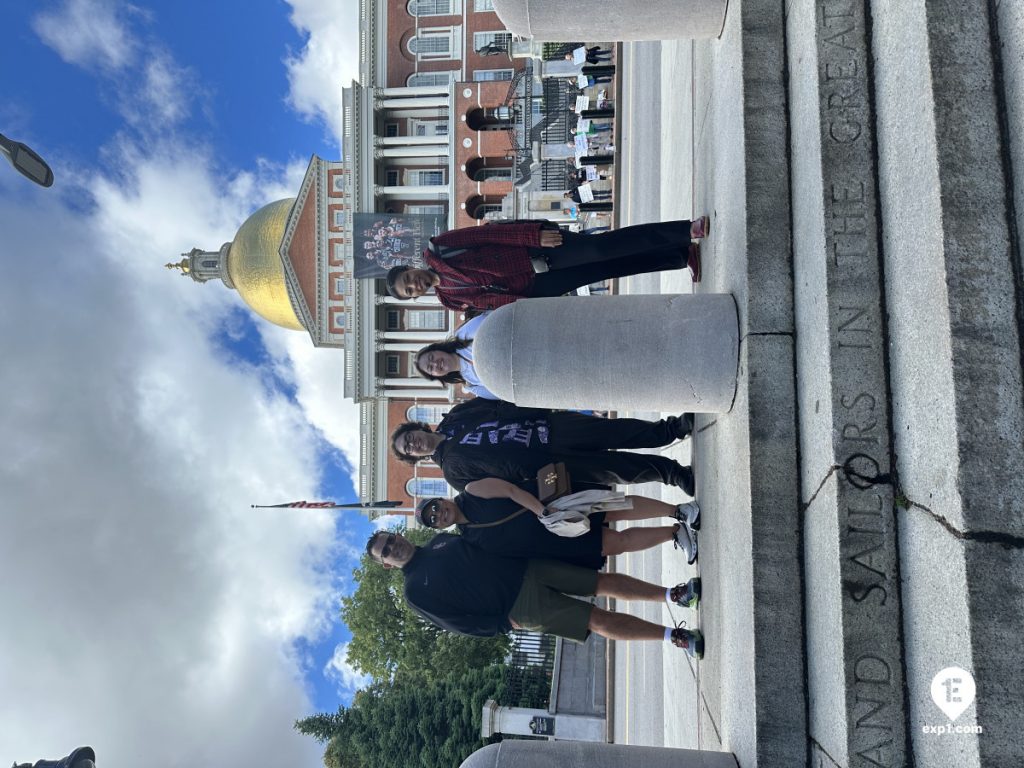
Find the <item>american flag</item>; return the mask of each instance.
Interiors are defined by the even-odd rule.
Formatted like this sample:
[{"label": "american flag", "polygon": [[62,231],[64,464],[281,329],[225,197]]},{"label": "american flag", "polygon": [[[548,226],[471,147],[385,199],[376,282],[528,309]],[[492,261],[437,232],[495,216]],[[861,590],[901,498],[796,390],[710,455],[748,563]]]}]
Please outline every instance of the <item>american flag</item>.
[{"label": "american flag", "polygon": [[402,502],[385,500],[368,503],[353,503],[339,504],[332,501],[311,502],[303,500],[293,502],[271,505],[251,505],[252,508],[310,508],[333,509],[349,508],[353,509],[368,508],[392,508],[400,506]]}]

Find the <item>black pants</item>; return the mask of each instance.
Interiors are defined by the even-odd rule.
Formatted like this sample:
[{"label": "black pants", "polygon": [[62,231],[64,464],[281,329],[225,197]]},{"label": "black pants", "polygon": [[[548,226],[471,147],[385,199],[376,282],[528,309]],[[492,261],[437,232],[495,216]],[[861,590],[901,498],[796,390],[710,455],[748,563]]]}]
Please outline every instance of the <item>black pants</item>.
[{"label": "black pants", "polygon": [[531,297],[558,296],[582,286],[608,279],[669,269],[678,269],[685,266],[688,253],[691,221],[680,220],[627,227],[596,236],[563,232],[563,244],[555,248],[538,249],[537,253],[546,256],[551,270],[537,275],[529,293]]},{"label": "black pants", "polygon": [[578,489],[587,485],[605,485],[656,482],[676,484],[684,467],[671,458],[655,454],[644,454],[612,449],[649,448],[665,446],[675,441],[680,427],[679,418],[674,416],[655,422],[629,418],[609,419],[568,412],[553,412],[549,417],[551,459],[565,462],[573,487]]}]

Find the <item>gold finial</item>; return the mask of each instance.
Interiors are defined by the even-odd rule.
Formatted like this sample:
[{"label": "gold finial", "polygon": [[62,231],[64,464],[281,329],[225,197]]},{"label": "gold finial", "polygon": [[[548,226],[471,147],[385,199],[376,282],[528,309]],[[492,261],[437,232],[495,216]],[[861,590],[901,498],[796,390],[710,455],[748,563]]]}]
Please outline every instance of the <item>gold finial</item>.
[{"label": "gold finial", "polygon": [[183,260],[179,263],[169,263],[164,266],[169,270],[180,270],[182,275],[188,275],[190,271],[189,259],[187,255],[183,255]]}]

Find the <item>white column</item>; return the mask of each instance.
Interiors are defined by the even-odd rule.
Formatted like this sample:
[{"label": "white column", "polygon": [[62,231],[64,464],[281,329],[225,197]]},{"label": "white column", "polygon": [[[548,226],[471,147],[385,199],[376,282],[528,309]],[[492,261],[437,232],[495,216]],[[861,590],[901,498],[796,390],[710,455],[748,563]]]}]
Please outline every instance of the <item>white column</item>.
[{"label": "white column", "polygon": [[391,342],[383,344],[383,352],[416,352],[423,348],[426,345],[421,343],[398,343]]},{"label": "white column", "polygon": [[430,144],[436,144],[443,138],[446,142],[448,137],[440,137],[436,136],[409,136],[387,137],[375,137],[374,144],[381,147],[388,146],[408,146]]},{"label": "white column", "polygon": [[397,377],[393,378],[384,378],[384,384],[386,388],[406,388],[415,387],[424,388],[431,391],[430,397],[436,397],[438,391],[444,390],[447,385],[441,382],[428,380],[421,377],[414,377],[400,378]]},{"label": "white column", "polygon": [[447,156],[449,152],[449,147],[447,143],[433,143],[415,146],[396,146],[379,149],[375,149],[374,153],[376,157],[382,158],[393,157],[409,158],[412,157],[428,157]]},{"label": "white column", "polygon": [[441,85],[407,86],[383,88],[375,89],[374,93],[379,97],[402,97],[436,95],[442,95],[447,98],[449,90],[449,84]]},{"label": "white column", "polygon": [[410,98],[387,98],[376,100],[376,107],[379,109],[400,109],[423,108],[440,108],[448,106],[449,100],[447,95],[442,96]]},{"label": "white column", "polygon": [[419,399],[448,401],[445,389],[428,390],[400,389],[385,389],[377,396],[382,396],[388,399],[403,399],[414,400]]},{"label": "white column", "polygon": [[435,294],[427,294],[423,296],[408,300],[404,300],[389,296],[391,295],[378,297],[377,303],[391,305],[400,305],[406,307],[413,305],[418,305],[427,306],[432,308],[441,306],[441,305]]},{"label": "white column", "polygon": [[420,342],[428,343],[434,341],[444,340],[446,337],[446,331],[432,331],[402,330],[400,331],[390,331],[378,332],[377,339],[387,341],[397,341]]},{"label": "white column", "polygon": [[379,196],[385,196],[400,197],[406,199],[436,200],[441,202],[444,198],[436,196],[445,195],[449,192],[449,185],[445,184],[439,185],[419,185],[397,186],[379,186],[375,188],[375,193]]}]

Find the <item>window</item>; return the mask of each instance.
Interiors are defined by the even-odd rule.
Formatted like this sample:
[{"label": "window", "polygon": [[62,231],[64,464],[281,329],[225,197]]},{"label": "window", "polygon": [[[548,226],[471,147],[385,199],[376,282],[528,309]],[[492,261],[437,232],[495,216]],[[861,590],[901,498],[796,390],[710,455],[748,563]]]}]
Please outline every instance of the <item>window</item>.
[{"label": "window", "polygon": [[384,127],[385,128],[384,137],[395,137],[399,136],[399,123],[386,123]]},{"label": "window", "polygon": [[456,12],[452,7],[452,0],[410,0],[407,7],[409,14],[413,16],[446,15],[450,15]]},{"label": "window", "polygon": [[400,312],[396,309],[386,311],[385,319],[386,329],[389,330],[396,330],[400,329]]},{"label": "window", "polygon": [[494,5],[493,0],[474,0],[474,10],[477,12],[494,11]]},{"label": "window", "polygon": [[416,136],[446,136],[448,132],[448,122],[439,120],[412,120],[412,133]]},{"label": "window", "polygon": [[344,209],[335,209],[332,213],[333,228],[338,229],[345,227],[346,218]]},{"label": "window", "polygon": [[385,356],[385,372],[389,375],[397,375],[400,371],[400,356],[395,354],[389,354]]},{"label": "window", "polygon": [[473,75],[473,80],[477,82],[494,81],[507,81],[513,78],[513,69],[490,69],[488,70],[474,70]]},{"label": "window", "polygon": [[339,295],[347,294],[350,289],[349,280],[345,278],[335,278],[334,283],[335,293]]},{"label": "window", "polygon": [[341,242],[332,242],[332,249],[334,261],[339,263],[342,262],[345,256],[345,245]]},{"label": "window", "polygon": [[407,86],[443,86],[447,85],[451,82],[453,73],[449,71],[443,72],[430,72],[416,73],[408,77],[407,82]]},{"label": "window", "polygon": [[445,211],[445,206],[442,204],[407,204],[405,207],[404,212],[408,214],[443,214]]},{"label": "window", "polygon": [[217,267],[217,260],[204,260],[201,265],[205,268],[212,269]]},{"label": "window", "polygon": [[503,48],[507,50],[511,43],[512,36],[510,32],[504,31],[496,31],[492,32],[478,32],[474,33],[473,46],[474,50],[479,52],[481,49],[494,48]]},{"label": "window", "polygon": [[408,177],[409,183],[415,186],[437,186],[444,185],[444,170],[408,170]]},{"label": "window", "polygon": [[431,60],[459,58],[461,52],[456,49],[457,39],[456,30],[461,36],[461,28],[447,27],[439,27],[435,28],[419,28],[417,35],[408,40],[408,50],[420,60]]},{"label": "window", "polygon": [[385,171],[385,180],[386,186],[394,187],[399,185],[399,171],[396,169],[390,169]]},{"label": "window", "polygon": [[512,180],[514,170],[510,167],[482,167],[473,175],[473,180],[478,182],[490,180],[501,181],[508,181]]},{"label": "window", "polygon": [[414,497],[426,498],[433,497],[450,497],[452,494],[452,489],[443,478],[415,478],[407,482],[406,486],[406,490],[409,496]]},{"label": "window", "polygon": [[446,311],[440,310],[407,310],[406,314],[407,326],[408,329],[426,330],[444,330],[446,327],[445,317]]},{"label": "window", "polygon": [[444,405],[414,405],[407,409],[406,417],[408,421],[421,422],[429,424],[438,424],[444,416],[450,410],[450,406]]}]

